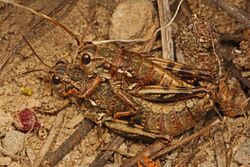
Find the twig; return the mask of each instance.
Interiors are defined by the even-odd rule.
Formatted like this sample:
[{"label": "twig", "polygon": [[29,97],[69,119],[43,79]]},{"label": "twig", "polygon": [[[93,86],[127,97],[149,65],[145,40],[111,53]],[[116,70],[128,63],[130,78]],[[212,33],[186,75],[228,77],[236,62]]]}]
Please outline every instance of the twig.
[{"label": "twig", "polygon": [[162,27],[161,27],[155,31],[154,35],[156,35],[158,32],[167,27],[170,26],[175,19],[180,9],[181,5],[184,0],[180,0],[180,1],[174,14],[174,15],[168,23]]},{"label": "twig", "polygon": [[158,141],[155,142],[147,147],[141,152],[134,157],[127,160],[119,167],[130,167],[134,165],[141,159],[144,157],[149,157],[149,156],[154,154],[160,150],[166,147],[166,144],[162,142]]},{"label": "twig", "polygon": [[64,112],[66,110],[59,112],[55,120],[55,122],[45,142],[39,153],[38,157],[37,155],[36,161],[35,161],[33,166],[35,167],[39,167],[44,159],[46,155],[54,141],[56,136],[57,136],[60,130],[61,126],[63,122]]},{"label": "twig", "polygon": [[91,41],[93,44],[98,45],[107,43],[118,42],[128,43],[135,42],[135,43],[138,42],[146,42],[150,40],[151,39],[146,39],[141,38],[137,39],[127,39],[129,40],[125,39],[117,39],[107,40],[95,41]]},{"label": "twig", "polygon": [[115,150],[119,148],[119,147],[123,142],[125,140],[124,138],[119,136],[115,136],[114,139],[113,139],[108,143],[106,147],[109,150],[104,150],[99,153],[95,159],[91,164],[90,167],[101,167],[105,165],[108,160],[115,151]]},{"label": "twig", "polygon": [[206,127],[205,127],[199,131],[187,137],[182,140],[178,141],[174,143],[171,143],[171,145],[166,147],[155,154],[151,155],[150,158],[155,159],[165,154],[170,152],[186,143],[200,136],[211,129],[212,128],[219,123],[219,120],[217,120],[215,121],[211,124]]},{"label": "twig", "polygon": [[238,22],[242,23],[244,27],[249,28],[250,28],[250,15],[244,11],[241,10],[237,8],[232,4],[227,1],[223,0],[211,0],[215,3],[221,8],[226,11],[229,15],[236,19]]},{"label": "twig", "polygon": [[[161,34],[162,48],[163,58],[175,60],[174,59],[173,42],[171,36],[171,28],[170,26],[163,29],[162,28]],[[166,24],[165,23],[169,21],[170,15],[169,3],[168,0],[157,0],[158,5],[159,13],[160,26],[162,27]]]},{"label": "twig", "polygon": [[90,121],[85,119],[75,131],[71,136],[58,147],[55,151],[50,154],[46,156],[46,160],[47,160],[50,166],[55,166],[58,162],[62,160],[62,158],[72,150],[89,132],[94,127],[94,123]]}]

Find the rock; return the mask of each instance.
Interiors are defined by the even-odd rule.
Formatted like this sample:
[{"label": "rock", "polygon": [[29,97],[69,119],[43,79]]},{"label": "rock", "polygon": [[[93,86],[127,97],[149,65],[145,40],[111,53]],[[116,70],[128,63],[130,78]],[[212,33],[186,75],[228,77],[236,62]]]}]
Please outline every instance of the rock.
[{"label": "rock", "polygon": [[136,1],[132,0],[128,0],[118,5],[113,14],[111,20],[111,24],[110,31],[109,35],[110,39],[123,39],[140,38],[138,37],[144,36],[151,37],[156,28],[154,24],[156,21],[155,15],[156,13],[154,8],[151,2],[147,0],[138,0]]},{"label": "rock", "polygon": [[10,113],[8,113],[0,112],[0,137],[4,135],[5,135],[5,134],[9,129],[10,128],[13,121],[13,119]]},{"label": "rock", "polygon": [[10,157],[0,157],[0,166],[4,166],[7,165],[7,166],[11,164],[12,160]]},{"label": "rock", "polygon": [[109,38],[112,39],[132,39],[143,38],[148,39],[152,37],[152,35],[155,31],[156,30],[158,21],[156,17],[156,12],[154,7],[150,1],[146,0],[136,0],[138,1],[131,0],[127,0],[118,5],[113,14],[111,20],[111,25],[109,34]]},{"label": "rock", "polygon": [[8,132],[7,132],[5,136],[5,138],[3,138],[2,143],[2,147],[13,154],[16,154],[22,151],[24,143],[25,138],[25,134],[18,131],[12,130]]},{"label": "rock", "polygon": [[103,139],[101,140],[105,143],[109,143],[111,140],[112,136],[108,133],[107,132],[103,134],[101,139]]},{"label": "rock", "polygon": [[250,166],[250,140],[245,141],[247,142],[241,144],[237,150],[235,152],[233,156],[233,160],[240,164],[248,166]]}]

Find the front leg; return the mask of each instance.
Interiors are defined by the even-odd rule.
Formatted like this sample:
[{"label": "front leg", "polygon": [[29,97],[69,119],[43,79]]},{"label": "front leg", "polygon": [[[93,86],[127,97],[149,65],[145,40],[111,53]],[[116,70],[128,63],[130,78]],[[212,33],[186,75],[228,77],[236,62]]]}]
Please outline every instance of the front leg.
[{"label": "front leg", "polygon": [[83,92],[79,91],[77,88],[73,87],[69,89],[65,90],[66,91],[61,94],[66,97],[66,96],[73,95],[79,98],[84,99],[85,99],[91,96],[95,91],[99,85],[102,81],[102,78],[98,76],[87,86],[87,89]]}]

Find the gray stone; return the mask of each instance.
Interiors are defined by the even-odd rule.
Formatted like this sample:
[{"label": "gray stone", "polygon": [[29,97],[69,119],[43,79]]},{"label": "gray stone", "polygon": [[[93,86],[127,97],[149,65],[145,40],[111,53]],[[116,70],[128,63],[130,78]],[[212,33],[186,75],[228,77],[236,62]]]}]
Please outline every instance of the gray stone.
[{"label": "gray stone", "polygon": [[12,160],[10,157],[0,157],[0,166],[4,166],[7,165],[7,166],[11,164]]},{"label": "gray stone", "polygon": [[25,139],[25,134],[18,131],[12,130],[8,132],[7,131],[5,138],[3,138],[2,143],[2,147],[8,151],[13,154],[16,154],[22,151]]},{"label": "gray stone", "polygon": [[112,39],[128,39],[147,38],[145,39],[151,38],[157,27],[157,23],[158,23],[156,16],[156,12],[154,7],[150,1],[146,0],[127,0],[118,5],[113,14],[111,20],[111,25],[109,34],[109,38]]}]

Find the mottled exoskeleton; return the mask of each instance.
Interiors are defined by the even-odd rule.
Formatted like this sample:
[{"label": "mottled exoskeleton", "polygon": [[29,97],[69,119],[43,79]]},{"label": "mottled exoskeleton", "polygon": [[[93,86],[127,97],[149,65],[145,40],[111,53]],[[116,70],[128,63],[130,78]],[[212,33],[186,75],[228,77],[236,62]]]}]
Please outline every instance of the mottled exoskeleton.
[{"label": "mottled exoskeleton", "polygon": [[99,84],[95,91],[86,99],[79,98],[76,93],[85,92],[88,86],[92,82],[88,76],[82,74],[83,72],[79,65],[59,62],[53,68],[48,71],[52,79],[52,83],[56,89],[57,93],[59,93],[63,96],[69,96],[79,99],[82,110],[85,114],[86,117],[97,123],[101,123],[116,132],[124,136],[154,138],[161,138],[168,139],[168,135],[174,136],[178,135],[191,128],[213,107],[213,102],[207,94],[202,98],[191,98],[175,102],[163,103],[152,102],[136,97],[132,96],[133,100],[139,104],[140,104],[140,110],[135,115],[126,117],[122,119],[115,119],[114,116],[117,112],[122,113],[128,112],[132,109],[119,99],[113,91],[110,84],[106,81]]}]

